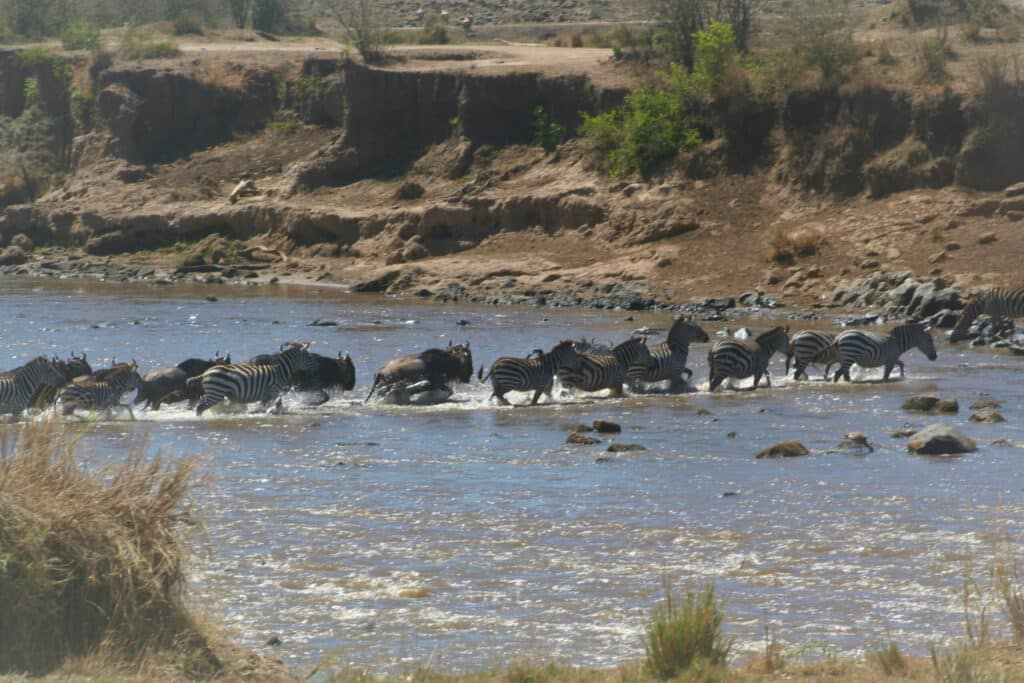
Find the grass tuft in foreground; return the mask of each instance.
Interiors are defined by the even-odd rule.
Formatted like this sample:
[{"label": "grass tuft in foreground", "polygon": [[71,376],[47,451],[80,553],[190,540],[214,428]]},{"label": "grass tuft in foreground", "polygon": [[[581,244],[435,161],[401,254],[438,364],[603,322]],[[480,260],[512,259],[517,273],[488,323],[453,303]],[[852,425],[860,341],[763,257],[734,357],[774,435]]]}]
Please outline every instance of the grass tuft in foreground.
[{"label": "grass tuft in foreground", "polygon": [[661,679],[670,679],[694,665],[718,667],[726,663],[731,645],[722,632],[724,614],[716,597],[713,585],[708,585],[699,590],[687,589],[685,595],[679,601],[674,597],[666,579],[664,600],[655,610],[652,622],[647,628],[646,653],[646,667],[650,674]]},{"label": "grass tuft in foreground", "polygon": [[157,458],[146,458],[141,447],[134,448],[117,468],[92,472],[78,463],[79,438],[56,421],[31,424],[2,436],[3,457],[0,461],[0,635],[0,672],[46,673],[58,669],[74,659],[100,658],[130,668],[155,652],[189,653],[176,659],[181,674],[208,677],[222,668],[184,605],[185,555],[181,541],[190,521],[185,504],[195,468],[195,460],[185,460],[166,466]]}]

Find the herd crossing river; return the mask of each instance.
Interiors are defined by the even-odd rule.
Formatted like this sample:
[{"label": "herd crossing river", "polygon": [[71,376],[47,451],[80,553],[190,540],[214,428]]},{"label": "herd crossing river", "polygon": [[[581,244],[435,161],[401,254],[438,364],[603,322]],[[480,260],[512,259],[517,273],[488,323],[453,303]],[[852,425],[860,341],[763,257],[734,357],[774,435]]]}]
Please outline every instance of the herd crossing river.
[{"label": "herd crossing river", "polygon": [[[811,656],[852,653],[892,639],[923,652],[929,642],[963,633],[957,592],[966,558],[985,559],[992,527],[1019,534],[1024,504],[1024,475],[1017,463],[1024,452],[1024,364],[1009,355],[951,346],[937,335],[935,363],[914,351],[904,357],[907,377],[888,382],[830,383],[783,379],[783,358],[775,356],[772,389],[610,398],[562,398],[540,408],[503,408],[489,400],[490,384],[457,384],[451,402],[427,408],[363,403],[375,371],[393,357],[470,339],[476,365],[572,339],[621,341],[643,326],[666,330],[669,314],[428,304],[306,288],[223,288],[8,279],[4,281],[2,348],[6,368],[43,354],[87,353],[91,363],[133,358],[144,369],[227,351],[238,360],[273,351],[282,340],[308,340],[319,354],[350,354],[358,373],[355,388],[313,407],[290,395],[280,416],[256,410],[195,413],[182,404],[90,425],[84,438],[94,464],[122,457],[125,445],[143,436],[168,458],[200,455],[211,479],[194,495],[205,525],[192,573],[192,591],[242,643],[259,647],[277,635],[274,654],[297,668],[311,666],[329,654],[357,665],[392,672],[429,659],[456,669],[528,655],[601,667],[641,655],[641,631],[666,575],[676,581],[712,579],[726,602],[728,626],[740,653],[762,649],[765,620],[780,641]],[[914,457],[892,432],[935,422],[953,425],[980,444],[977,452],[958,458]],[[903,400],[920,393],[940,393],[966,404],[983,397],[1000,400],[1004,424],[971,424],[966,412],[940,417],[901,412]],[[618,421],[624,430],[590,445],[566,444],[569,426],[599,419]],[[754,454],[773,443],[797,438],[812,451],[805,459],[755,460]],[[873,454],[835,449],[848,431],[864,432],[875,446]],[[696,344],[687,362],[700,386],[708,376],[707,344]],[[732,320],[727,326],[762,331],[787,322],[774,310],[771,319]],[[609,454],[612,444],[637,444],[644,449]],[[714,342],[724,325],[703,325]],[[809,325],[836,332],[829,320]],[[881,378],[881,367],[858,379]],[[318,318],[338,325],[310,327]]]}]

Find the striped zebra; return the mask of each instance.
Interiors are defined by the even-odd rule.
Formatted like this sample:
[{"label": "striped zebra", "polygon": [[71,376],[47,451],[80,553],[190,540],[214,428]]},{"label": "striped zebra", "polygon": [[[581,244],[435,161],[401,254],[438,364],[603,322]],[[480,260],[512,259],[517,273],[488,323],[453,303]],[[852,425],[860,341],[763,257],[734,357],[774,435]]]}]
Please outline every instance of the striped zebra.
[{"label": "striped zebra", "polygon": [[791,361],[795,358],[795,366],[794,379],[801,380],[801,375],[806,379],[810,379],[805,369],[812,364],[825,364],[825,379],[827,379],[829,368],[840,361],[838,350],[834,345],[836,335],[813,330],[804,330],[794,335],[791,340],[791,348],[786,358],[786,373],[789,373]]},{"label": "striped zebra", "polygon": [[[58,395],[57,402],[65,416],[73,413],[76,409],[89,410],[107,410],[119,405],[123,394],[139,386],[141,379],[137,371],[137,365],[134,363],[117,365],[105,372],[104,379],[87,379],[70,383],[64,387]],[[130,414],[131,408],[127,407]]]},{"label": "striped zebra", "polygon": [[300,345],[287,345],[277,354],[268,358],[262,363],[247,363],[213,366],[200,375],[187,380],[186,386],[190,393],[202,391],[201,397],[196,405],[196,414],[200,415],[209,408],[225,400],[239,403],[260,402],[264,408],[274,401],[280,406],[280,397],[289,386],[294,373],[298,371],[314,372],[317,368],[315,358],[307,351],[308,343]]},{"label": "striped zebra", "polygon": [[30,405],[33,397],[43,386],[60,386],[65,380],[63,375],[51,359],[41,356],[0,377],[0,412],[12,414],[15,419]]},{"label": "striped zebra", "polygon": [[559,379],[568,389],[588,392],[594,392],[610,388],[612,396],[623,396],[623,382],[642,379],[651,369],[652,361],[650,351],[646,345],[646,338],[634,337],[612,348],[611,354],[601,354],[579,353],[580,361],[579,368],[561,368],[558,372]]},{"label": "striped zebra", "polygon": [[709,342],[709,337],[702,328],[686,318],[678,318],[670,330],[666,341],[650,348],[652,363],[639,374],[640,368],[631,368],[631,372],[636,369],[638,378],[633,384],[633,389],[637,391],[642,383],[655,383],[668,380],[670,384],[669,391],[674,393],[680,391],[684,387],[683,374],[687,375],[686,382],[692,377],[692,371],[686,367],[690,344],[694,342]]},{"label": "striped zebra", "polygon": [[833,378],[834,383],[842,377],[851,382],[850,369],[853,363],[866,368],[885,366],[883,381],[888,380],[893,367],[899,367],[901,376],[905,376],[904,365],[900,359],[901,355],[915,346],[931,361],[936,360],[937,355],[930,330],[923,323],[908,323],[892,329],[889,334],[883,337],[873,333],[856,330],[845,331],[838,335],[834,344],[837,348],[840,359],[838,368]]},{"label": "striped zebra", "polygon": [[949,337],[951,342],[957,342],[966,339],[970,328],[975,319],[984,314],[992,318],[993,328],[997,329],[1001,326],[1003,319],[1013,319],[1019,317],[1024,317],[1024,286],[995,288],[972,298],[961,313]]},{"label": "striped zebra", "polygon": [[768,368],[772,355],[777,351],[789,354],[790,349],[789,328],[777,327],[751,340],[720,340],[713,345],[707,356],[710,370],[709,391],[713,391],[727,378],[740,379],[754,375],[754,389],[756,389],[762,376],[766,377],[767,385],[771,386]]},{"label": "striped zebra", "polygon": [[508,401],[503,396],[509,391],[534,391],[531,405],[536,405],[541,395],[546,394],[550,397],[554,379],[559,370],[566,368],[579,370],[581,360],[573,341],[563,341],[536,358],[501,357],[493,363],[488,374],[484,377],[482,367],[478,375],[480,381],[490,380],[493,389],[491,397],[497,397],[502,404],[507,405]]}]

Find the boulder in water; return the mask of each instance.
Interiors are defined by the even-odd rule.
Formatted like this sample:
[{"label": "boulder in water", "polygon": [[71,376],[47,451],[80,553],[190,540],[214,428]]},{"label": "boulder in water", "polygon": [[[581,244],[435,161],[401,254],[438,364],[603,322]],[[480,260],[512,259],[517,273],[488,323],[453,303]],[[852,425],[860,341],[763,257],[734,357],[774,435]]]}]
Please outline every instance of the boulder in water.
[{"label": "boulder in water", "polygon": [[969,418],[970,422],[992,424],[1005,422],[1005,418],[996,410],[993,408],[986,408],[973,413]]},{"label": "boulder in water", "polygon": [[593,423],[593,430],[599,433],[611,434],[616,433],[621,433],[622,429],[618,423],[604,420],[595,420]]},{"label": "boulder in water", "polygon": [[945,413],[950,414],[959,412],[959,403],[954,399],[928,395],[920,395],[911,397],[904,402],[900,409],[907,411],[933,413]]},{"label": "boulder in water", "polygon": [[756,457],[759,459],[768,458],[779,458],[796,457],[809,455],[810,451],[799,441],[792,440],[776,444],[758,453]]},{"label": "boulder in water", "polygon": [[642,451],[648,450],[643,445],[637,444],[631,444],[616,443],[609,445],[607,452],[617,453],[621,452]]},{"label": "boulder in water", "polygon": [[916,433],[908,439],[908,449],[912,452],[923,455],[953,455],[977,451],[976,443],[952,427],[939,424],[934,424],[926,427]]},{"label": "boulder in water", "polygon": [[567,439],[567,444],[580,445],[593,445],[601,442],[600,440],[578,432],[573,431]]}]

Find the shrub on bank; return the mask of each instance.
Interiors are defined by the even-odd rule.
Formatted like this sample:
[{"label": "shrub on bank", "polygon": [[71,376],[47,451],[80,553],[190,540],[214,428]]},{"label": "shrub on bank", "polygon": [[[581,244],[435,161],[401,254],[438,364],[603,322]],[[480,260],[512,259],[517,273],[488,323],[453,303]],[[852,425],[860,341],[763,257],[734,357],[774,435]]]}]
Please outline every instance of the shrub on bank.
[{"label": "shrub on bank", "polygon": [[181,543],[190,519],[184,506],[194,473],[195,461],[187,459],[165,467],[158,458],[146,459],[140,449],[133,450],[115,470],[92,472],[79,465],[79,438],[55,421],[27,425],[3,440],[4,456],[0,462],[0,635],[0,672],[44,673],[59,668],[67,659],[101,654],[111,661],[129,663],[154,650],[189,647],[188,659],[198,675],[210,676],[221,667],[184,607],[185,557]]},{"label": "shrub on bank", "polygon": [[648,626],[646,646],[646,668],[650,674],[660,679],[670,679],[696,664],[713,667],[725,666],[731,645],[722,632],[724,614],[716,597],[713,585],[708,585],[699,590],[688,589],[681,600],[675,600],[666,580],[664,601],[655,610],[652,623]]}]

